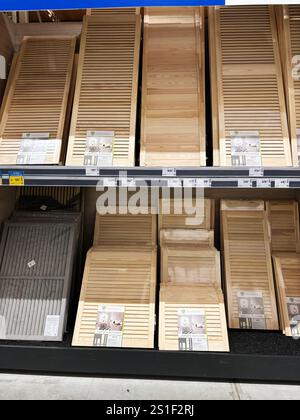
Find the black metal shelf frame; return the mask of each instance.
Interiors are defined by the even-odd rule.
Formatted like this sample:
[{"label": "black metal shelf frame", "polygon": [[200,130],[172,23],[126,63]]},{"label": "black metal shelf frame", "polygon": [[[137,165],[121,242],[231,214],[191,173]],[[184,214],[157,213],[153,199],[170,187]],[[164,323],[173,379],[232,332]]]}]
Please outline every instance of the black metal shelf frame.
[{"label": "black metal shelf frame", "polygon": [[[205,187],[217,188],[300,188],[300,168],[226,168],[216,167],[194,168],[181,168],[173,169],[172,167],[170,172],[164,168],[143,168],[139,167],[131,168],[95,168],[75,167],[53,166],[17,166],[13,167],[1,166],[0,171],[3,186],[10,185],[10,172],[20,173],[24,178],[25,184],[31,186],[63,186],[96,187],[100,180],[104,186],[121,185],[120,177],[126,172],[128,178],[133,180],[136,186],[147,184],[157,186],[170,186],[174,185],[174,179],[180,180],[178,186],[185,185],[185,180],[190,180],[190,186],[196,186],[201,187],[205,181]],[[266,180],[265,184],[259,181]],[[173,176],[169,174],[173,172]]]}]

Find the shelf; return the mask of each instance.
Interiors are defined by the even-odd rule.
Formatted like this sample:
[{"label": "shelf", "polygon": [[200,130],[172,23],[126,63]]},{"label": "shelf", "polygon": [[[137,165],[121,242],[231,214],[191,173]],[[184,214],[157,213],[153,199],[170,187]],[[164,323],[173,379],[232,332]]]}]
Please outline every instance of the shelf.
[{"label": "shelf", "polygon": [[[232,353],[210,353],[176,352],[152,350],[95,348],[70,348],[71,334],[66,338],[66,342],[55,345],[47,343],[32,344],[22,343],[0,345],[0,371],[15,371],[64,374],[112,375],[157,378],[169,378],[201,380],[205,379],[222,380],[255,381],[300,382],[300,342],[284,337],[281,333],[235,331],[230,333]],[[277,353],[273,353],[275,345]]]},{"label": "shelf", "polygon": [[[10,185],[10,173],[14,173],[23,176],[25,185],[32,186],[63,186],[96,187],[100,181],[102,186],[126,186],[137,187],[146,185],[157,187],[181,187],[230,188],[300,188],[300,168],[268,168],[264,169],[256,168],[221,168],[217,167],[195,168],[180,168],[176,169],[170,168],[107,168],[102,169],[78,167],[48,166],[41,166],[11,167],[1,166],[0,170],[3,186]],[[121,181],[122,174],[127,174],[127,180]]]}]

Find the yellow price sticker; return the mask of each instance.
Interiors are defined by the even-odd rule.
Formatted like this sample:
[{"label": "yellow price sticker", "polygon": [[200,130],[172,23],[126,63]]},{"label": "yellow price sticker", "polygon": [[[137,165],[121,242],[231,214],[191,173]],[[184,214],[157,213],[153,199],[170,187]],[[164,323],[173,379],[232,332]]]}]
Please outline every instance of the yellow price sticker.
[{"label": "yellow price sticker", "polygon": [[13,173],[9,173],[9,185],[12,186],[24,186],[25,182],[24,181],[24,173],[16,172],[11,172]]}]

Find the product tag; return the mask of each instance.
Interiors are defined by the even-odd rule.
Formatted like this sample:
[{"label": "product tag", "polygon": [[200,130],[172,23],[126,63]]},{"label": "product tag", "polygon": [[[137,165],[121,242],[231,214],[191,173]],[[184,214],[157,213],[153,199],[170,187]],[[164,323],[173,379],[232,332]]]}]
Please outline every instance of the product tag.
[{"label": "product tag", "polygon": [[212,181],[210,180],[212,179],[208,179],[200,178],[201,179],[196,179],[196,187],[201,188],[211,188]]},{"label": "product tag", "polygon": [[113,155],[115,136],[115,132],[105,131],[88,131],[87,133],[85,154],[84,155],[84,166],[105,167],[113,167]]},{"label": "product tag", "polygon": [[184,188],[195,188],[196,186],[196,179],[188,178],[184,178],[183,180],[183,184]]},{"label": "product tag", "polygon": [[42,165],[48,162],[52,163],[58,163],[60,158],[60,153],[61,149],[62,141],[58,139],[50,139],[50,133],[24,133],[21,142],[19,151],[16,160],[16,164],[21,165]]},{"label": "product tag", "polygon": [[290,323],[291,332],[293,337],[296,338],[300,338],[300,297],[288,297],[287,300],[287,305]]},{"label": "product tag", "polygon": [[173,179],[168,179],[168,187],[171,188],[180,188],[182,187],[182,183],[181,179],[175,178]]},{"label": "product tag", "polygon": [[206,320],[206,315],[204,310],[200,309],[188,309],[184,308],[178,310],[178,349],[181,351],[209,351],[208,342]]},{"label": "product tag", "polygon": [[115,178],[103,178],[103,186],[106,187],[117,187],[117,179]]},{"label": "product tag", "polygon": [[60,316],[58,315],[48,315],[46,318],[46,322],[44,332],[44,336],[47,337],[57,337],[59,332]]},{"label": "product tag", "polygon": [[252,177],[263,177],[264,175],[264,169],[262,168],[250,168],[249,171],[249,176]]},{"label": "product tag", "polygon": [[239,179],[238,182],[238,188],[252,188],[253,184],[252,185],[252,180],[248,178],[244,178],[246,179]]},{"label": "product tag", "polygon": [[120,179],[121,183],[121,186],[124,187],[131,188],[135,188],[136,186],[136,180],[133,178],[122,178]]},{"label": "product tag", "polygon": [[100,171],[99,168],[95,167],[86,167],[86,176],[94,177],[98,177],[100,175]]},{"label": "product tag", "polygon": [[46,205],[42,205],[40,208],[41,211],[47,211],[47,207],[48,208]]},{"label": "product tag", "polygon": [[257,188],[271,188],[271,180],[266,178],[262,178],[264,179],[257,179],[256,182]]},{"label": "product tag", "polygon": [[298,129],[296,130],[297,142],[297,148],[298,162],[298,166],[300,166],[300,129]]},{"label": "product tag", "polygon": [[266,324],[264,303],[263,294],[262,292],[242,291],[244,292],[238,292],[237,296],[238,300],[238,304],[240,327],[242,329],[247,329],[262,330],[266,329]]},{"label": "product tag", "polygon": [[259,136],[259,132],[253,131],[239,131],[230,133],[231,141],[231,148],[232,166],[261,166],[260,140]]},{"label": "product tag", "polygon": [[22,171],[9,171],[9,185],[12,186],[23,186],[25,185],[24,176],[24,172]]},{"label": "product tag", "polygon": [[275,188],[289,188],[290,182],[290,180],[288,179],[275,179]]},{"label": "product tag", "polygon": [[36,264],[37,263],[33,260],[31,261],[27,264],[29,268],[31,268],[35,266]]},{"label": "product tag", "polygon": [[124,317],[125,307],[121,306],[107,306],[101,305],[98,309],[97,319],[93,345],[96,347],[122,347],[123,335]]},{"label": "product tag", "polygon": [[175,168],[163,168],[162,171],[162,176],[165,177],[176,177],[177,172]]}]

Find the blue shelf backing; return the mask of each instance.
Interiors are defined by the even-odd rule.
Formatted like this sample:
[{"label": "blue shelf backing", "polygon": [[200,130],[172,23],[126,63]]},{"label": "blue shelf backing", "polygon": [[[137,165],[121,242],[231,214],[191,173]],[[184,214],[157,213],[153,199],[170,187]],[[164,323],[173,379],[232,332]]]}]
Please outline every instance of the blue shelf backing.
[{"label": "blue shelf backing", "polygon": [[22,0],[10,0],[2,1],[0,0],[0,11],[13,11],[36,10],[58,10],[94,8],[103,8],[126,7],[174,6],[211,6],[224,5],[226,0],[120,0],[122,1],[114,0],[63,0],[65,1],[57,0],[29,0],[25,2]]}]

